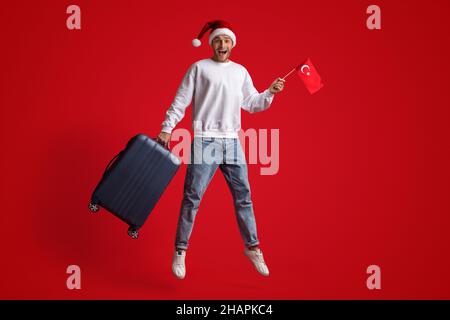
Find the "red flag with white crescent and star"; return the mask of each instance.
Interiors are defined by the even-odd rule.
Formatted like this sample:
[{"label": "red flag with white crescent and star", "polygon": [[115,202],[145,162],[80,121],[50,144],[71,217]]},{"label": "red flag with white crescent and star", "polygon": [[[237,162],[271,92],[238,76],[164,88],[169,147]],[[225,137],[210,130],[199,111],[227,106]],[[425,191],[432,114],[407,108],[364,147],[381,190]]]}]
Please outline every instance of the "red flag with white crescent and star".
[{"label": "red flag with white crescent and star", "polygon": [[308,91],[313,94],[319,90],[324,85],[320,76],[309,58],[295,68],[298,75],[305,85]]}]

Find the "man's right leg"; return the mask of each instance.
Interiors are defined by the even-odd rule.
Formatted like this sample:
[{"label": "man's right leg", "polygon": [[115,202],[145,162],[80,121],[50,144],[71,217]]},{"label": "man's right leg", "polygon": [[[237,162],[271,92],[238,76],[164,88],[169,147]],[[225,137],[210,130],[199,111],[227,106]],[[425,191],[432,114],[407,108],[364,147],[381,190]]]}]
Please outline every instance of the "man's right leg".
[{"label": "man's right leg", "polygon": [[183,199],[178,221],[175,243],[175,250],[172,262],[172,271],[175,276],[180,279],[184,278],[186,273],[185,260],[189,239],[191,235],[196,215],[203,195],[218,166],[217,164],[195,164],[191,163],[188,166],[185,179]]},{"label": "man's right leg", "polygon": [[[184,192],[182,204],[179,216],[175,242],[175,250],[172,265],[172,270],[175,276],[180,279],[184,278],[186,273],[185,262],[186,251],[193,227],[196,215],[202,198],[212,178],[220,163],[220,157],[216,159],[209,159],[205,161],[203,152],[204,148],[209,146],[213,147],[217,144],[214,138],[194,138],[191,148],[191,162],[187,168],[184,187]],[[220,152],[213,152],[214,157],[220,156]]]},{"label": "man's right leg", "polygon": [[191,235],[195,219],[202,197],[214,174],[218,167],[217,163],[209,164],[200,164],[190,163],[187,168],[184,186],[184,193],[178,221],[175,244],[175,248],[186,250],[188,246],[189,239]]}]

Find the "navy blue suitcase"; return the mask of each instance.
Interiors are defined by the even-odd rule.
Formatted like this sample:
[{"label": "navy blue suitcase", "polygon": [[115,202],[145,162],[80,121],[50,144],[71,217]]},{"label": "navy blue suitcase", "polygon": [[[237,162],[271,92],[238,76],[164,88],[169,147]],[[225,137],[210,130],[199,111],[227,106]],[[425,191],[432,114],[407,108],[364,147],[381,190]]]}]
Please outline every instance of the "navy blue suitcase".
[{"label": "navy blue suitcase", "polygon": [[138,230],[144,223],[169,183],[175,175],[180,166],[180,160],[154,140],[143,134],[138,134],[129,140],[124,150],[114,157],[107,166],[102,178],[92,194],[89,206],[90,211],[96,213],[101,206],[125,222],[129,225],[128,234],[135,239],[139,236]]}]

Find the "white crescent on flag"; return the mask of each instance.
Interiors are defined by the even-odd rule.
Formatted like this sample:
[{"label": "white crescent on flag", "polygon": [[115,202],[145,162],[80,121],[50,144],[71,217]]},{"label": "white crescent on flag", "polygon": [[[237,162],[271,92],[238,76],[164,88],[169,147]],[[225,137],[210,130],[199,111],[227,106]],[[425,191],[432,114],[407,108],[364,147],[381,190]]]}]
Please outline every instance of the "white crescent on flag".
[{"label": "white crescent on flag", "polygon": [[[310,70],[310,67],[306,64],[302,66],[300,70],[301,72],[305,74],[305,73],[303,70],[304,68],[308,68],[308,70]],[[310,71],[306,72],[306,75],[309,76],[310,74],[310,72],[308,72]]]}]

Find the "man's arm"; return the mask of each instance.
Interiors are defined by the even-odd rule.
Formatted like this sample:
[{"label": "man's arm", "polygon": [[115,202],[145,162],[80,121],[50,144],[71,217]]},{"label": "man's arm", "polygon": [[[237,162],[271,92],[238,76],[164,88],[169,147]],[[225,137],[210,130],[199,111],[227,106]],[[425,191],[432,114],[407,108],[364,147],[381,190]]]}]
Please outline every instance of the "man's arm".
[{"label": "man's arm", "polygon": [[274,94],[275,94],[283,90],[285,79],[278,78],[272,83],[268,89],[261,93],[258,92],[254,86],[250,75],[246,71],[246,76],[244,81],[243,90],[243,97],[244,99],[242,108],[247,111],[251,113],[262,111],[268,109],[273,100]]},{"label": "man's arm", "polygon": [[167,111],[165,117],[164,121],[162,123],[162,128],[161,133],[157,136],[157,141],[167,148],[169,147],[171,133],[174,128],[184,117],[186,108],[190,105],[193,96],[195,84],[195,77],[196,69],[195,65],[192,65],[187,72],[184,77],[178,89],[175,97],[171,105]]}]

